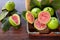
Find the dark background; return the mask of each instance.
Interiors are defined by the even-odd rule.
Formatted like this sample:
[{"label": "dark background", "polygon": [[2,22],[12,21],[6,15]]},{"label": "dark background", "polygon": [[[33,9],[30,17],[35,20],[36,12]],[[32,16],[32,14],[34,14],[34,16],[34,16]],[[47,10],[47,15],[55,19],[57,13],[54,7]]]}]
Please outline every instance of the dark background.
[{"label": "dark background", "polygon": [[[12,28],[8,29],[10,30],[4,33],[0,28],[0,40],[60,40],[60,37],[54,36],[56,37],[52,37],[44,36],[46,37],[43,36],[39,37],[41,36],[37,37],[30,36],[27,34],[26,27],[26,21],[24,21],[21,17],[21,22],[22,24],[20,29],[16,30]],[[25,10],[25,0],[12,0],[15,2],[16,6],[15,8],[20,12],[23,12],[21,11]],[[8,0],[0,0],[0,12],[1,14],[1,10],[4,5]],[[1,22],[0,25],[1,27]]]}]

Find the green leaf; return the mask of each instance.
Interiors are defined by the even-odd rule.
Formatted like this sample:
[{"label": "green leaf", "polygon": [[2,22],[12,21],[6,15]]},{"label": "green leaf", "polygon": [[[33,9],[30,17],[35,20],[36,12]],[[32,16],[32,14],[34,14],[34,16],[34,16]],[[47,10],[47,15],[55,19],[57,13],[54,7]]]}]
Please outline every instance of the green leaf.
[{"label": "green leaf", "polygon": [[31,0],[30,3],[30,5],[31,9],[35,7],[36,6],[34,0]]},{"label": "green leaf", "polygon": [[6,17],[8,13],[9,12],[5,10],[1,12],[0,17],[0,21]]},{"label": "green leaf", "polygon": [[17,12],[19,11],[15,12],[21,17],[21,12]]},{"label": "green leaf", "polygon": [[1,21],[3,23],[9,18],[7,17],[5,18]]},{"label": "green leaf", "polygon": [[37,0],[34,0],[34,4],[38,7],[41,7],[41,2]]},{"label": "green leaf", "polygon": [[26,11],[23,11],[22,14],[23,19],[26,20]]},{"label": "green leaf", "polygon": [[13,11],[9,12],[10,16],[14,14],[18,14],[20,17],[21,15],[20,11],[19,13],[15,8]]},{"label": "green leaf", "polygon": [[53,0],[53,2],[51,4],[55,10],[56,10],[60,9],[60,0]]},{"label": "green leaf", "polygon": [[19,29],[20,28],[20,24],[19,26],[15,26],[12,28]]},{"label": "green leaf", "polygon": [[49,0],[41,0],[41,5],[49,5],[50,1],[49,3]]},{"label": "green leaf", "polygon": [[[41,8],[48,7],[46,6],[51,7],[55,10],[55,11],[59,9],[60,9],[60,0],[42,0],[41,3]],[[51,2],[50,3],[50,1],[51,1]]]},{"label": "green leaf", "polygon": [[15,9],[11,12],[9,12],[10,16],[14,14],[18,14],[21,18],[21,13],[19,12]]},{"label": "green leaf", "polygon": [[7,32],[5,31],[9,30],[10,26],[10,24],[8,20],[8,18],[2,25],[1,27],[4,32]]},{"label": "green leaf", "polygon": [[41,2],[37,0],[31,0],[30,5],[31,9],[35,7],[39,7],[40,9],[41,5]]},{"label": "green leaf", "polygon": [[48,7],[52,7],[50,3],[50,0],[41,0],[41,8],[43,11],[43,8]]},{"label": "green leaf", "polygon": [[13,11],[9,12],[11,15],[15,14],[17,11],[15,8]]}]

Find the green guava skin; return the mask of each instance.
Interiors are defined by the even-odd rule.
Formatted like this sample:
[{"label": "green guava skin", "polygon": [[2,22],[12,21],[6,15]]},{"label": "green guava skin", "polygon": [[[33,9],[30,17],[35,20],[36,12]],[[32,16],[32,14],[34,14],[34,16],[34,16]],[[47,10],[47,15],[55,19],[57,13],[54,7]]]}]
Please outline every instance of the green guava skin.
[{"label": "green guava skin", "polygon": [[17,26],[13,21],[11,18],[11,17],[10,15],[9,20],[9,21],[12,26]]},{"label": "green guava skin", "polygon": [[9,11],[11,11],[15,9],[15,3],[11,1],[9,1],[5,4],[5,8]]},{"label": "green guava skin", "polygon": [[58,19],[54,17],[53,16],[48,24],[48,28],[53,30],[58,28],[59,22],[58,24]]},{"label": "green guava skin", "polygon": [[31,11],[31,12],[34,16],[34,18],[37,18],[39,13],[40,11],[41,13],[41,9],[37,8],[33,8]]},{"label": "green guava skin", "polygon": [[42,10],[44,11],[48,11],[52,17],[54,14],[54,9],[50,7],[47,7]]}]

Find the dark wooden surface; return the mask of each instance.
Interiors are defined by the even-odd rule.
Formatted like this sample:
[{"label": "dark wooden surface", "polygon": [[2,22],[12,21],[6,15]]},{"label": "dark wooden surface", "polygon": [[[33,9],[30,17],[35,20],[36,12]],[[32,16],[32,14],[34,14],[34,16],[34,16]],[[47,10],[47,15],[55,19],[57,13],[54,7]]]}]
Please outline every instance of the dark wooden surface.
[{"label": "dark wooden surface", "polygon": [[[21,22],[22,24],[20,28],[21,29],[16,30],[12,28],[8,29],[10,30],[4,33],[0,28],[0,40],[60,40],[60,37],[50,37],[46,36],[48,37],[41,36],[37,37],[29,36],[29,35],[26,30],[26,21],[24,21],[21,17]],[[16,5],[16,8],[19,12],[23,12],[21,11],[25,10],[25,0],[14,0],[14,1]],[[0,0],[0,12],[1,14],[1,10],[4,5],[8,0]],[[1,22],[0,25],[1,27]]]}]

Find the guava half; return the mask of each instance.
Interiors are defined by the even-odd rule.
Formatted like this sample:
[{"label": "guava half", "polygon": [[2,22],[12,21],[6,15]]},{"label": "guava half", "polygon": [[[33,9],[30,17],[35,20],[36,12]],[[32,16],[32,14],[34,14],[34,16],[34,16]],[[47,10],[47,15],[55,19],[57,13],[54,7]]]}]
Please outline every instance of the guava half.
[{"label": "guava half", "polygon": [[34,17],[30,11],[27,11],[26,16],[26,20],[31,24],[33,24],[34,20]]},{"label": "guava half", "polygon": [[46,24],[50,21],[51,17],[49,12],[47,11],[41,11],[38,15],[38,21],[39,21],[44,24]]},{"label": "guava half", "polygon": [[9,21],[12,26],[16,26],[20,25],[20,16],[17,14],[13,14],[13,15],[9,17]]},{"label": "guava half", "polygon": [[46,24],[43,24],[38,21],[38,20],[37,18],[34,22],[34,27],[38,30],[43,30],[47,28]]}]

